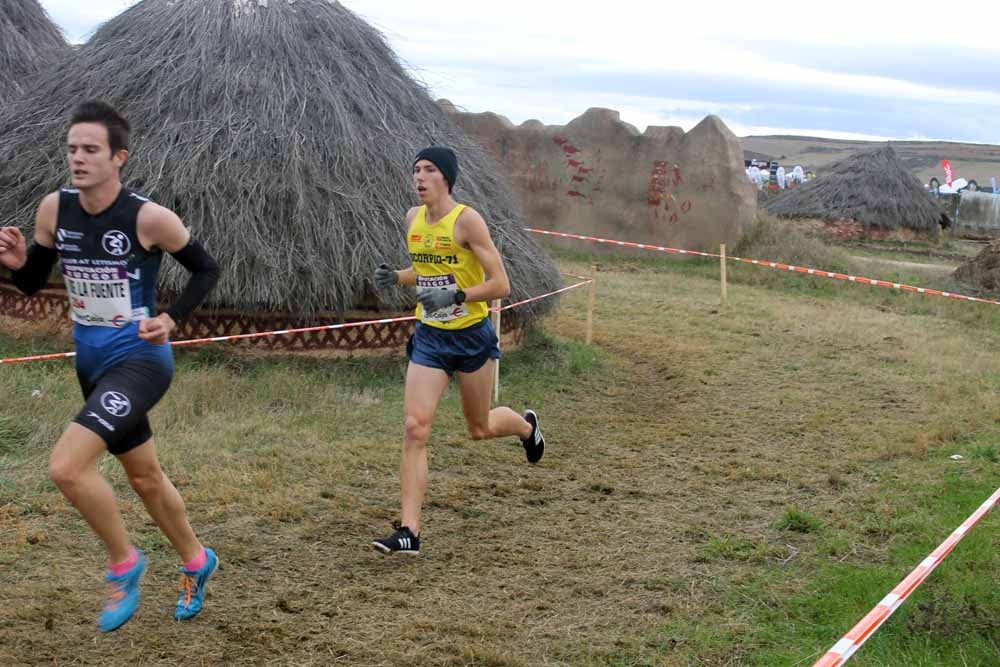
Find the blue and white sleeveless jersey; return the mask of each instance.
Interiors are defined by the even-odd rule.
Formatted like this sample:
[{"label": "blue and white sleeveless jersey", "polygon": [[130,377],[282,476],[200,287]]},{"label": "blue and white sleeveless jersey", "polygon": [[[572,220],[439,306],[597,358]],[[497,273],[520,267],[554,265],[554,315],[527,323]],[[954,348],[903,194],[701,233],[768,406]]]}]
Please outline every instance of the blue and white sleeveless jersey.
[{"label": "blue and white sleeveless jersey", "polygon": [[86,375],[93,375],[135,353],[152,352],[155,357],[164,352],[138,338],[139,321],[156,315],[155,288],[162,257],[161,250],[146,251],[137,237],[137,219],[140,208],[150,200],[123,187],[115,202],[105,211],[92,215],[81,208],[78,189],[60,190],[56,235],[56,248],[62,261],[63,273],[70,303],[74,338],[78,351],[77,368]]}]

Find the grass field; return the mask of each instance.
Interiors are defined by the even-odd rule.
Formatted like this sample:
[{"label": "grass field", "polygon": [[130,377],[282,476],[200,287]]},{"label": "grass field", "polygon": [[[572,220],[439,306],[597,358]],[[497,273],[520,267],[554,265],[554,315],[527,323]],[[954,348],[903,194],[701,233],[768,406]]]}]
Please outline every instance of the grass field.
[{"label": "grass field", "polygon": [[[594,346],[581,345],[587,293],[575,291],[502,365],[502,402],[538,409],[549,447],[541,465],[528,466],[516,441],[474,443],[466,437],[454,390],[441,406],[430,444],[431,478],[420,559],[382,558],[366,545],[396,518],[403,359],[252,358],[222,346],[179,352],[175,386],[152,415],[164,466],[186,498],[193,524],[223,560],[202,615],[187,625],[172,622],[176,557],[153,527],[112,459],[102,465],[121,492],[127,523],[151,561],[141,609],[130,623],[113,635],[96,634],[102,555],[98,544],[46,478],[47,450],[79,405],[73,370],[62,362],[0,368],[0,648],[0,665],[155,665],[714,666],[811,665],[996,489],[1000,473],[1000,309],[740,266],[731,267],[730,305],[720,307],[716,265],[646,257],[602,257]],[[990,514],[851,662],[862,667],[1000,665],[1000,517]],[[791,248],[762,233],[741,249],[746,257],[852,266],[848,253],[809,242]],[[865,275],[937,287],[949,279],[938,271],[876,263]],[[48,336],[0,334],[0,356],[63,350],[65,344]],[[586,272],[594,258],[562,251],[556,257],[565,271]]]}]

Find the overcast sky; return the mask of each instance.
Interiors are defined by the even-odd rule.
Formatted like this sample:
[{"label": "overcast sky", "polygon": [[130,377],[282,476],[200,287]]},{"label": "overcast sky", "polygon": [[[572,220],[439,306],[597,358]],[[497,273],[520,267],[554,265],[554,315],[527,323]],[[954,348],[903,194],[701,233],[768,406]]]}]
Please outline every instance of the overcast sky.
[{"label": "overcast sky", "polygon": [[[678,125],[688,130],[709,113],[717,114],[740,136],[777,133],[848,138],[940,139],[1000,144],[1000,3],[852,0],[817,2],[615,0],[611,2],[532,0],[481,1],[341,0],[382,31],[405,64],[439,96],[469,111],[495,111],[518,123],[534,117],[548,124],[564,124],[592,106],[611,107],[642,131],[647,125]],[[134,3],[128,0],[40,0],[71,41],[84,42],[98,25]]]}]

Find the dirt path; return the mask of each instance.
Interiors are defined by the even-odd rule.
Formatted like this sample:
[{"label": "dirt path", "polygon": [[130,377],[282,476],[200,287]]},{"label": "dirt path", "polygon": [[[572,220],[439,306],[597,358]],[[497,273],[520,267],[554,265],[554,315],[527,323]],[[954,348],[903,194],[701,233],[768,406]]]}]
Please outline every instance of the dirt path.
[{"label": "dirt path", "polygon": [[852,259],[867,264],[888,266],[904,269],[921,271],[944,274],[953,273],[958,267],[958,263],[926,262],[920,262],[906,261],[852,254]]}]

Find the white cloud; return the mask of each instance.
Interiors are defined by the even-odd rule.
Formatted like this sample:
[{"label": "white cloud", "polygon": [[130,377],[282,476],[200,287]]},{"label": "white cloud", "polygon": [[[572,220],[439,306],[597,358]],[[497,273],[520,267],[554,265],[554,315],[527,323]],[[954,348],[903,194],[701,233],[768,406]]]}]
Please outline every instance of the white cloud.
[{"label": "white cloud", "polygon": [[[953,85],[946,78],[938,84],[912,81],[902,77],[851,74],[839,69],[836,59],[808,66],[797,64],[796,53],[811,46],[835,47],[830,53],[851,53],[853,62],[863,61],[876,44],[880,53],[917,54],[931,46],[977,48],[1000,55],[995,26],[1000,26],[1000,6],[989,3],[977,5],[970,16],[964,7],[931,0],[912,0],[904,5],[866,0],[839,0],[835,3],[811,3],[807,9],[783,2],[771,7],[752,0],[718,0],[712,3],[651,3],[645,0],[550,2],[507,0],[504,4],[441,0],[430,5],[404,0],[343,0],[346,5],[384,32],[395,50],[438,95],[473,110],[494,110],[517,122],[534,117],[549,123],[564,123],[592,105],[619,109],[624,119],[642,128],[650,124],[675,124],[689,129],[706,114],[747,114],[751,105],[689,98],[681,86],[627,96],[581,84],[588,75],[648,76],[669,82],[671,77],[699,77],[753,84],[783,91],[783,97],[798,96],[803,113],[818,106],[837,107],[837,97],[865,98],[908,106],[961,105],[980,115],[990,139],[1000,132],[1000,92]],[[131,4],[133,0],[41,0],[50,13],[76,41]],[[824,127],[836,122],[837,114],[823,113],[816,129],[800,131],[823,136],[861,136],[857,128]],[[738,134],[766,129],[763,125],[740,125],[727,120]],[[796,126],[814,127],[814,120],[804,116]],[[899,128],[920,125],[901,118]],[[765,127],[775,132],[791,133],[791,129]],[[956,21],[954,32],[940,29]]]},{"label": "white cloud", "polygon": [[[811,90],[829,91],[874,97],[1000,106],[1000,93],[992,91],[966,90],[947,85],[931,86],[883,76],[869,76],[839,73],[834,69],[807,68],[796,64],[792,50],[773,53],[758,53],[736,43],[724,43],[708,36],[674,29],[679,35],[662,35],[657,39],[657,20],[650,26],[641,23],[624,32],[615,32],[615,15],[609,15],[598,24],[584,22],[545,33],[516,34],[516,27],[501,19],[475,31],[462,30],[450,23],[445,25],[416,23],[412,32],[402,33],[393,41],[405,59],[442,73],[472,66],[493,70],[502,65],[512,71],[527,70],[561,71],[579,73],[678,74],[726,77]],[[553,17],[534,17],[544,24]],[[963,34],[963,45],[970,43]]]},{"label": "white cloud", "polygon": [[[945,22],[957,22],[953,38],[967,45],[998,50],[994,27],[1000,22],[1000,8],[990,3],[962,7],[937,0],[911,0],[905,4],[867,0],[839,0],[835,3],[812,3],[808,7],[787,3],[766,4],[752,0],[716,0],[712,2],[651,3],[646,0],[617,0],[613,3],[581,0],[572,3],[531,0],[506,0],[503,4],[449,0],[437,0],[431,7],[406,0],[381,0],[374,2],[343,0],[349,8],[397,35],[419,33],[431,27],[449,31],[454,39],[464,34],[502,33],[528,40],[537,35],[577,40],[582,50],[609,42],[624,53],[648,47],[672,51],[672,45],[717,38],[733,43],[755,40],[789,44],[834,44],[846,47],[893,44],[908,47],[947,42],[950,34],[941,30]],[[518,49],[519,41],[510,45]]]}]

